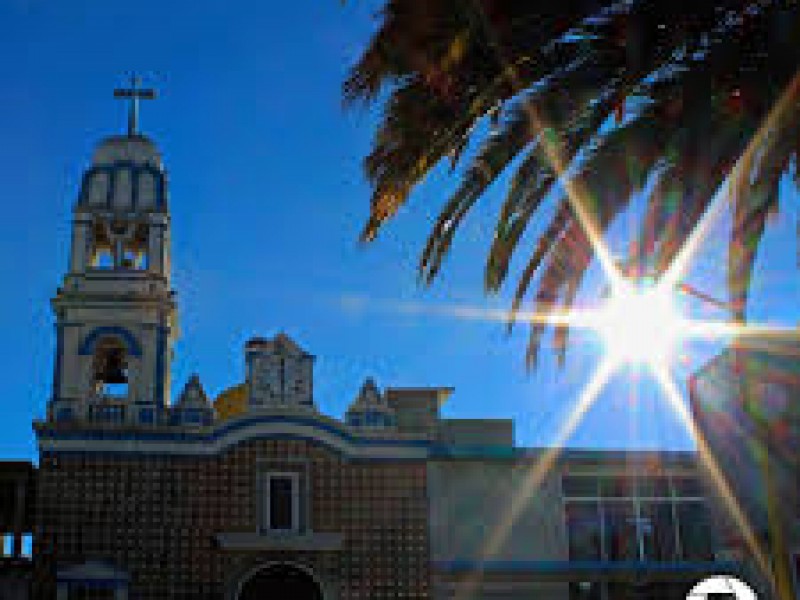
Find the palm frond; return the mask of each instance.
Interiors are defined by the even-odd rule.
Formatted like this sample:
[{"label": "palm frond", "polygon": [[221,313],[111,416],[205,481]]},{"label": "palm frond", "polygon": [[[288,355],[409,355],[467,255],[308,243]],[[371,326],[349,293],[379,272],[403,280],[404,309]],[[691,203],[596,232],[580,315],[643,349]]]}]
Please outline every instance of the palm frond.
[{"label": "palm frond", "polygon": [[[511,262],[547,197],[556,201],[555,213],[542,229],[517,277],[508,323],[513,323],[527,297],[535,311],[562,311],[572,307],[593,252],[569,202],[583,202],[603,234],[636,194],[647,188],[650,192],[636,250],[659,274],[670,264],[723,185],[735,215],[729,257],[729,292],[744,307],[758,245],[770,212],[778,206],[781,177],[797,162],[800,134],[797,97],[800,93],[800,6],[768,0],[577,0],[516,2],[512,0],[386,0],[379,28],[344,85],[344,103],[374,102],[386,92],[384,114],[364,169],[372,188],[370,215],[362,239],[371,240],[433,168],[447,159],[453,169],[465,159],[465,149],[475,147],[455,193],[445,200],[420,258],[419,275],[427,284],[434,280],[466,216],[501,174],[514,167],[484,269],[485,290],[496,292],[509,276]],[[528,360],[534,363],[545,325],[532,323]],[[562,194],[571,182],[579,182],[583,198],[567,200]],[[558,328],[554,340],[561,359],[570,332]]]}]

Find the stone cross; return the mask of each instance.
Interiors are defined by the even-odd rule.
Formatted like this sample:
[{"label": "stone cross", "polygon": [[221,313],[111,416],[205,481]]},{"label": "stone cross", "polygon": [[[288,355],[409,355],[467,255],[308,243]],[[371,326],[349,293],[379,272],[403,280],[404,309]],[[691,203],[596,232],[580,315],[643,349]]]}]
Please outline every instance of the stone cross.
[{"label": "stone cross", "polygon": [[131,75],[131,86],[128,88],[118,88],[114,90],[114,97],[128,99],[129,103],[128,135],[133,136],[138,134],[139,109],[139,99],[150,100],[156,98],[156,93],[154,89],[148,88],[141,88],[141,78],[135,75]]}]

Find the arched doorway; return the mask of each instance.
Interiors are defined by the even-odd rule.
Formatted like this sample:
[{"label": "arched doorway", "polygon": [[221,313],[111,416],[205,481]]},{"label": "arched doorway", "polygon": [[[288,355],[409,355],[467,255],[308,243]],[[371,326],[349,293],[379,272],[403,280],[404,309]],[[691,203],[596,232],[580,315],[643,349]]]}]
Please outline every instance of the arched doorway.
[{"label": "arched doorway", "polygon": [[322,592],[319,585],[309,573],[291,564],[272,564],[259,569],[248,578],[241,586],[237,600],[264,600],[273,598],[277,599],[308,600],[323,600]]}]

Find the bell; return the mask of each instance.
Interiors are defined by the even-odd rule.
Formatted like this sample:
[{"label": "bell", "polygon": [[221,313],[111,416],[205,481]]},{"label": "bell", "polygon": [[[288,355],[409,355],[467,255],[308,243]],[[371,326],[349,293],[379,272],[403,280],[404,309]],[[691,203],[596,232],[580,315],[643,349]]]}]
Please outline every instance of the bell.
[{"label": "bell", "polygon": [[105,383],[113,384],[126,383],[127,379],[126,367],[124,359],[124,353],[120,351],[113,351],[106,354],[100,375],[100,379]]}]

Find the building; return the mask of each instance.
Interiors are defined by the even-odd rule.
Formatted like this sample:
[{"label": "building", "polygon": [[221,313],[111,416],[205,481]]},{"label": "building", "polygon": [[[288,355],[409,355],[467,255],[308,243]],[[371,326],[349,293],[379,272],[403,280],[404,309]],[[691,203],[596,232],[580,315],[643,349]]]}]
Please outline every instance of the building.
[{"label": "building", "polygon": [[27,598],[31,582],[32,566],[29,554],[25,548],[25,543],[33,528],[34,483],[35,471],[30,463],[15,461],[0,462],[0,600],[23,600]]},{"label": "building", "polygon": [[247,600],[265,597],[330,600],[484,598],[544,598],[559,600],[683,599],[689,588],[706,574],[740,571],[738,563],[718,560],[716,538],[693,453],[568,451],[557,456],[549,449],[515,447],[511,421],[443,419],[439,409],[454,390],[447,388],[382,388],[367,379],[342,421],[320,413],[314,401],[313,356],[285,334],[249,340],[243,350],[243,377],[212,402],[197,375],[189,378],[177,400],[170,400],[170,360],[176,332],[176,304],[170,280],[170,200],[164,162],[154,142],[136,131],[135,120],[127,134],[102,139],[83,178],[74,209],[69,267],[52,302],[57,334],[53,389],[46,416],[33,424],[40,456],[33,480],[33,558],[30,591],[33,598],[194,599]]},{"label": "building", "polygon": [[[794,333],[760,339],[749,338],[731,346],[699,370],[690,381],[690,401],[700,430],[719,466],[728,487],[738,502],[755,539],[774,562],[782,561],[788,583],[795,596],[800,596],[800,499],[797,483],[799,468],[797,449],[800,445],[800,407],[793,401],[800,393],[800,338]],[[766,597],[769,585],[754,567],[757,560],[742,528],[736,525],[727,511],[720,511],[716,529],[722,533],[721,547],[750,567],[749,577]],[[711,496],[712,501],[722,505],[723,498]]]}]

